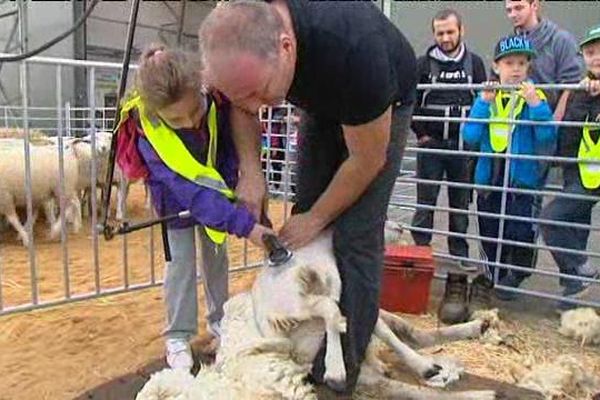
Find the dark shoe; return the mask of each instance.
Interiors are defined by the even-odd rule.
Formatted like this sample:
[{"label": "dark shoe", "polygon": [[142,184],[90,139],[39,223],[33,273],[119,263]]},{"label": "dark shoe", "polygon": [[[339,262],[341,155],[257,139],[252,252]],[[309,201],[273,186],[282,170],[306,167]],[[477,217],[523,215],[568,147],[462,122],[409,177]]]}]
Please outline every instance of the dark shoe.
[{"label": "dark shoe", "polygon": [[[524,277],[515,277],[514,273],[510,273],[498,281],[498,284],[504,286],[514,288],[518,288],[524,280]],[[516,299],[519,295],[518,293],[506,290],[500,289],[502,288],[497,288],[495,292],[498,299],[505,301],[512,301]]]},{"label": "dark shoe", "polygon": [[[567,279],[563,289],[562,296],[570,299],[578,299],[582,297],[587,291],[590,286],[590,282],[585,282],[571,279]],[[565,301],[560,301],[558,305],[559,309],[563,310],[567,310],[580,307],[576,304]],[[586,278],[598,279],[600,275],[598,272],[594,276],[586,276]]]},{"label": "dark shoe", "polygon": [[471,284],[469,295],[469,307],[470,315],[477,311],[488,310],[491,308],[493,288],[493,282],[488,279],[485,275],[481,274],[474,278]]},{"label": "dark shoe", "polygon": [[447,273],[447,278],[444,295],[438,311],[438,318],[446,324],[455,324],[464,322],[469,318],[469,313],[467,300],[468,294],[468,277],[464,274]]}]

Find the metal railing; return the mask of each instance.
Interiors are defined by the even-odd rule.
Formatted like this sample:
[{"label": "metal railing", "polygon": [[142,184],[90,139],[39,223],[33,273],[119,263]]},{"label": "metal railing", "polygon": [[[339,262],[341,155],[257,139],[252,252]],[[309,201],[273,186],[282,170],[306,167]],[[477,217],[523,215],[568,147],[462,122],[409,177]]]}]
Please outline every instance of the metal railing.
[{"label": "metal railing", "polygon": [[[562,185],[552,184],[547,178],[544,186],[540,188],[515,187],[510,180],[511,166],[517,159],[564,165],[571,165],[580,163],[599,164],[600,160],[579,159],[561,156],[511,153],[513,134],[509,134],[506,152],[502,153],[486,153],[479,149],[470,151],[459,148],[439,148],[409,144],[404,153],[435,162],[432,157],[459,158],[464,161],[465,169],[467,159],[485,157],[491,160],[501,160],[505,164],[501,166],[502,180],[499,186],[478,184],[471,182],[455,182],[444,179],[434,180],[421,178],[416,166],[408,167],[406,158],[396,185],[402,188],[393,198],[391,208],[396,210],[395,215],[404,221],[404,226],[412,232],[431,234],[434,253],[437,257],[453,262],[467,261],[481,266],[495,266],[493,279],[496,287],[501,290],[596,307],[600,306],[600,290],[593,291],[584,299],[567,298],[556,293],[551,282],[544,278],[559,278],[582,282],[600,289],[600,280],[557,272],[556,263],[549,257],[550,251],[587,257],[591,263],[597,265],[600,249],[596,247],[599,225],[544,219],[538,215],[524,216],[510,214],[507,209],[508,196],[515,194],[527,194],[539,199],[561,198],[576,201],[596,202],[600,200],[596,190],[584,194],[564,192]],[[474,191],[478,197],[481,192],[501,192],[500,212],[478,211],[475,201],[465,209],[435,204],[418,203],[414,189],[418,185]],[[533,242],[510,240],[505,237],[506,225],[509,220],[532,224],[532,230],[539,232],[539,225],[586,230],[590,232],[587,250],[570,249],[542,244],[542,235],[536,234]],[[420,209],[443,214],[441,220],[447,220],[451,214],[466,215],[469,220],[469,232],[452,232],[446,229],[413,226],[412,212]],[[482,241],[496,244],[496,254],[489,259],[476,256],[463,257],[449,254],[449,250],[443,251],[444,244],[435,239],[442,237],[462,238],[470,244],[469,248],[478,248]],[[459,134],[456,143],[462,143],[464,123],[486,124],[495,120],[461,117],[445,117],[418,115],[414,114],[413,121],[457,125]],[[599,122],[586,123],[575,121],[535,121],[515,119],[513,113],[506,122],[515,126],[556,126],[559,135],[566,135],[567,131],[558,128],[587,126],[600,129]],[[503,246],[517,246],[535,251],[533,268],[525,268],[502,260]],[[525,284],[526,289],[502,285],[499,276],[501,269],[531,273],[530,284]],[[422,84],[417,87],[421,90],[480,90],[487,87],[482,84]],[[492,218],[498,223],[498,234],[494,237],[484,237],[479,234],[477,221],[479,217]],[[544,90],[584,90],[583,86],[576,84],[563,85],[543,84],[535,87]],[[518,85],[504,85],[497,88],[511,91],[513,97]],[[440,191],[437,198],[447,198],[446,194]]]},{"label": "metal railing", "polygon": [[[98,132],[110,130],[115,109],[96,104],[97,69],[121,70],[120,64],[40,57],[33,57],[21,63],[20,89],[22,94],[22,105],[0,106],[0,128],[18,128],[18,140],[0,138],[0,148],[17,145],[19,156],[24,158],[23,184],[26,200],[22,219],[29,221],[25,226],[29,246],[25,247],[10,238],[14,233],[8,224],[4,224],[5,215],[0,215],[0,305],[0,315],[4,315],[158,286],[162,283],[159,266],[163,264],[160,237],[153,228],[135,234],[123,235],[116,246],[99,239],[97,229],[99,203],[95,195],[90,196],[90,217],[83,223],[84,231],[76,235],[68,233],[72,222],[67,217],[69,210],[67,203],[65,159],[71,156],[70,144],[73,138],[88,135],[91,155],[90,164],[85,179],[93,189],[99,180],[107,155],[106,149],[99,146]],[[296,129],[292,119],[293,107],[285,103],[276,110],[266,109],[263,115],[266,143],[263,161],[273,195],[282,205],[284,219],[288,212],[294,186],[294,177]],[[56,197],[60,227],[59,241],[49,242],[45,240],[39,222],[35,227],[31,220],[38,207],[32,177],[32,163],[41,162],[31,158],[32,147],[42,145],[54,150],[58,161],[58,179],[60,183]],[[26,93],[35,93],[36,88],[29,86],[26,65],[42,65],[49,70],[48,76],[55,80],[55,104],[31,107]],[[63,98],[64,72],[68,68],[86,68],[88,103],[85,107],[73,107]],[[241,271],[261,265],[263,253],[252,248],[243,240],[230,247],[230,252],[241,254],[236,262],[231,263],[232,272]],[[32,136],[32,125],[46,137],[54,139],[51,144],[39,144]],[[151,218],[154,211],[148,210],[145,217],[137,210],[135,218]]]},{"label": "metal railing", "polygon": [[[22,149],[25,162],[24,181],[26,191],[25,218],[31,222],[37,204],[33,204],[31,166],[31,145],[30,128],[32,124],[55,138],[56,156],[59,160],[60,188],[58,195],[60,230],[60,242],[48,243],[40,239],[39,231],[29,222],[26,227],[30,246],[26,248],[8,240],[9,230],[0,231],[0,315],[29,310],[132,291],[160,285],[160,242],[157,248],[155,227],[142,233],[122,236],[118,257],[107,258],[106,253],[118,251],[97,237],[96,223],[99,207],[95,196],[91,197],[90,221],[84,224],[89,243],[80,235],[70,235],[68,231],[71,223],[67,218],[65,178],[65,159],[71,137],[89,135],[92,158],[88,178],[92,187],[101,175],[103,150],[97,146],[97,132],[110,129],[115,109],[96,105],[97,69],[120,70],[120,64],[34,57],[21,63],[21,90],[24,95],[22,105],[0,107],[0,126],[23,129]],[[547,183],[542,189],[512,187],[508,179],[511,164],[517,160],[528,160],[570,164],[583,161],[572,158],[534,155],[512,154],[509,148],[505,154],[489,154],[482,151],[427,148],[416,146],[412,140],[406,149],[402,170],[396,184],[390,207],[390,217],[401,220],[409,230],[432,233],[432,244],[436,257],[450,262],[469,261],[482,266],[486,264],[515,271],[525,270],[534,274],[530,281],[543,281],[532,288],[518,289],[498,285],[498,272],[494,277],[497,286],[507,290],[550,299],[562,299],[547,279],[571,278],[597,286],[600,281],[558,273],[554,261],[549,258],[549,252],[559,250],[572,255],[585,255],[595,262],[600,256],[600,248],[596,248],[599,225],[565,221],[553,221],[534,216],[511,215],[506,209],[507,197],[514,193],[535,195],[545,199],[560,198],[575,200],[598,201],[599,197],[592,194],[563,193],[559,185]],[[260,113],[264,134],[263,165],[271,193],[281,204],[282,219],[287,216],[294,195],[296,154],[298,138],[294,106],[287,104],[274,108],[266,108]],[[504,179],[501,186],[481,185],[470,182],[435,181],[418,178],[414,166],[416,158],[428,155],[455,157],[486,157],[504,160]],[[503,235],[507,221],[514,221],[577,229],[590,229],[589,250],[570,250],[543,244],[537,240],[532,243],[509,240]],[[499,191],[502,195],[501,208],[497,213],[480,211],[473,205],[466,208],[455,208],[441,204],[419,204],[414,193],[417,183],[469,190]],[[497,243],[497,254],[489,260],[481,259],[473,251],[466,257],[451,255],[439,239],[451,236],[465,238],[474,250],[483,238],[477,231],[477,217],[497,218],[500,226],[497,237],[485,237],[486,241]],[[27,90],[36,91],[28,85],[26,64],[42,65],[52,70],[57,90],[55,104],[44,107],[31,107],[26,96]],[[468,232],[458,233],[437,227],[421,228],[411,226],[412,213],[418,209],[434,211],[444,219],[451,213],[466,215],[470,220]],[[86,68],[89,102],[85,107],[72,107],[62,97],[64,68]],[[530,270],[501,261],[501,248],[510,244],[539,251],[538,268]],[[250,246],[244,241],[237,244],[241,254],[232,271],[240,271],[255,267],[260,259],[252,256]],[[447,118],[415,115],[412,120],[445,123],[481,123],[485,121],[468,118]],[[483,85],[420,85],[420,89],[450,89],[479,90]],[[581,126],[581,122],[565,121],[560,123],[516,120],[514,124],[533,125]],[[61,290],[48,291],[43,283],[62,274]],[[578,304],[599,306],[600,296],[593,293],[591,298],[574,300]],[[543,85],[546,90],[581,90],[578,85]],[[82,267],[73,260],[82,257],[81,244],[86,246],[84,269],[89,274],[81,279]],[[47,255],[48,251],[55,251],[51,266]],[[147,210],[147,217],[152,217],[152,211]],[[20,290],[17,296],[15,286]]]}]

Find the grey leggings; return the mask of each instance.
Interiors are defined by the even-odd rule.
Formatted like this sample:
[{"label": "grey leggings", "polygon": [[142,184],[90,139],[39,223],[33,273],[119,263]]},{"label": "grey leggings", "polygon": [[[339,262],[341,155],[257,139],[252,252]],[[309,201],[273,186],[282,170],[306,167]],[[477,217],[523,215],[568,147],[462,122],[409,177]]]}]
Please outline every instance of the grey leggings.
[{"label": "grey leggings", "polygon": [[220,321],[223,315],[223,306],[228,296],[228,263],[226,245],[217,245],[209,239],[203,227],[199,226],[181,229],[168,229],[168,235],[172,261],[167,263],[164,286],[167,317],[167,324],[164,334],[167,338],[182,338],[189,339],[198,333],[197,276],[196,237],[200,238],[201,250],[200,275],[204,288],[206,303],[208,329],[216,335],[220,335]]}]

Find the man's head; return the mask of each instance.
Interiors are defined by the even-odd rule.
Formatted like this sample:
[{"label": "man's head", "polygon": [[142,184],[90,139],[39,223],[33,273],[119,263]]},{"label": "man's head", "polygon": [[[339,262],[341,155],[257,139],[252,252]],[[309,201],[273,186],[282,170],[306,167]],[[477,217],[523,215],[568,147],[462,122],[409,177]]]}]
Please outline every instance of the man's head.
[{"label": "man's head", "polygon": [[527,79],[531,58],[535,56],[535,52],[529,40],[522,36],[513,35],[501,39],[496,45],[494,55],[494,72],[499,76],[501,84],[519,84]]},{"label": "man's head", "polygon": [[514,28],[518,30],[525,31],[531,30],[533,28],[539,23],[539,13],[540,5],[539,0],[505,0],[505,9],[507,16],[510,20]]},{"label": "man's head", "polygon": [[585,62],[587,71],[597,79],[600,79],[600,24],[588,31],[584,39],[580,44],[580,48]]},{"label": "man's head", "polygon": [[192,128],[198,126],[204,111],[201,107],[200,96],[201,85],[200,72],[200,59],[194,55],[177,50],[168,49],[164,45],[156,44],[149,47],[142,53],[135,77],[135,87],[148,111],[157,114],[168,124],[174,128]]},{"label": "man's head", "polygon": [[274,5],[256,1],[241,0],[222,4],[211,12],[203,22],[199,32],[200,48],[204,65],[203,75],[207,84],[221,91],[237,106],[249,112],[256,113],[260,106],[276,104],[285,99],[293,80],[296,60],[296,43],[293,31],[286,27],[282,16]]},{"label": "man's head", "polygon": [[461,16],[454,10],[448,8],[437,13],[432,20],[432,29],[435,41],[438,47],[445,53],[451,55],[460,47],[464,33]]}]

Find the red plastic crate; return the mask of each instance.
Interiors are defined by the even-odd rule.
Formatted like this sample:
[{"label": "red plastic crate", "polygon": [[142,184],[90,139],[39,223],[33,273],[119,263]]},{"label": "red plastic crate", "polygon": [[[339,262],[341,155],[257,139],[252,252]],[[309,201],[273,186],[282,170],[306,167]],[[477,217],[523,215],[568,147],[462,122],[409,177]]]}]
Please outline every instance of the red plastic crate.
[{"label": "red plastic crate", "polygon": [[427,246],[411,246],[396,245],[386,247],[380,301],[381,308],[394,312],[401,312],[417,314],[426,313],[428,305],[431,281],[433,277],[435,267],[431,248]]}]

